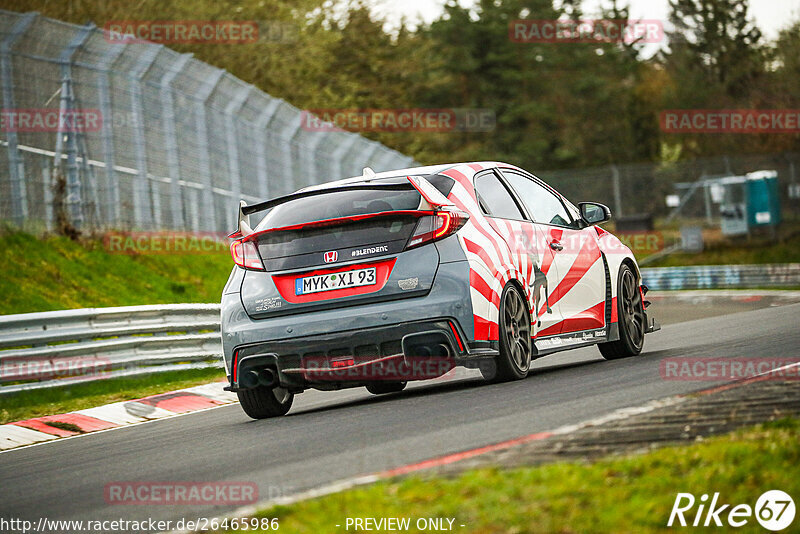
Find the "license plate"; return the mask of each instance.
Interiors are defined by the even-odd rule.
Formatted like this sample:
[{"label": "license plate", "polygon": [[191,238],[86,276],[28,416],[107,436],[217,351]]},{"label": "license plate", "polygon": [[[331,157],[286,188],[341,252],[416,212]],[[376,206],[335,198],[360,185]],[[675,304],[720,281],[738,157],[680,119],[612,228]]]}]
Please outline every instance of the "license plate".
[{"label": "license plate", "polygon": [[301,295],[348,288],[372,285],[376,284],[376,268],[367,268],[328,274],[309,276],[295,279],[295,289],[296,295]]}]

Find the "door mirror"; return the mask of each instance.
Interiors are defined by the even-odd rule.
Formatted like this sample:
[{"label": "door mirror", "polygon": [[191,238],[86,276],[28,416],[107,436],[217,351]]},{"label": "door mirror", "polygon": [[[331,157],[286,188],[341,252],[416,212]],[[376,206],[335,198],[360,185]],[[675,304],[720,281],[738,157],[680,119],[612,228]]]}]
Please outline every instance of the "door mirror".
[{"label": "door mirror", "polygon": [[591,202],[583,202],[579,204],[581,216],[588,225],[595,225],[610,220],[611,216],[611,212],[609,208],[603,204]]}]

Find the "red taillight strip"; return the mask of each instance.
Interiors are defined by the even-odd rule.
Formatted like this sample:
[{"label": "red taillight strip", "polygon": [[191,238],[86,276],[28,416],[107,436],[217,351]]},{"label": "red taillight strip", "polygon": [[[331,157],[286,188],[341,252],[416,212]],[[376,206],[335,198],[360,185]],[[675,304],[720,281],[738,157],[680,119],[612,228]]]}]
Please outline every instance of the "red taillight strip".
[{"label": "red taillight strip", "polygon": [[459,351],[460,352],[464,352],[464,348],[462,342],[458,333],[452,321],[448,321],[448,323],[458,345]]},{"label": "red taillight strip", "polygon": [[231,255],[236,265],[243,268],[253,270],[265,270],[257,251],[255,243],[240,239],[232,242],[230,248]]},{"label": "red taillight strip", "polygon": [[433,214],[435,229],[421,233],[417,233],[419,226],[423,223],[421,219],[405,248],[408,249],[424,245],[452,235],[462,227],[467,221],[469,217],[467,213],[459,211],[442,210]]},{"label": "red taillight strip", "polygon": [[440,238],[450,230],[452,219],[452,213],[445,211],[437,213],[437,216],[443,219],[443,225],[434,234],[434,240]]},{"label": "red taillight strip", "polygon": [[367,219],[389,217],[399,215],[405,215],[419,217],[427,215],[432,215],[436,212],[421,210],[396,210],[394,211],[387,211],[369,214],[364,214],[321,220],[274,228],[259,231],[249,235],[244,239],[249,241],[256,240],[259,236],[270,233],[298,230],[317,227],[333,226],[350,222],[355,222]]},{"label": "red taillight strip", "polygon": [[234,354],[232,362],[232,384],[236,384],[237,383],[237,379],[238,357],[238,350],[234,352]]}]

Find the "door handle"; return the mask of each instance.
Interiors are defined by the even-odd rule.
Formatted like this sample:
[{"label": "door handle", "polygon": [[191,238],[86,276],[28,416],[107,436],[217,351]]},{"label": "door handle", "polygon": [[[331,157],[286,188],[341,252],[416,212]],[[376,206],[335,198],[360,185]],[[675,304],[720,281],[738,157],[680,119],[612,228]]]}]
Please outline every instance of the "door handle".
[{"label": "door handle", "polygon": [[552,241],[549,246],[553,250],[559,251],[563,250],[563,246],[560,242],[556,241]]}]

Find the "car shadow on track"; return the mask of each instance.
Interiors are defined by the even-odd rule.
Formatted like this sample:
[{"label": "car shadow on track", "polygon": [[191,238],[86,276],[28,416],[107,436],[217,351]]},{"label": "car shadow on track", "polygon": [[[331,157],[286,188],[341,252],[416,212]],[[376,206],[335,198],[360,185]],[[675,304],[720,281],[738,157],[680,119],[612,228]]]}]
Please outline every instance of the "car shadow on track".
[{"label": "car shadow on track", "polygon": [[450,394],[469,390],[480,387],[508,387],[516,383],[526,382],[541,377],[572,369],[589,367],[596,364],[605,363],[605,360],[596,359],[583,361],[555,364],[531,370],[526,378],[518,382],[494,383],[486,381],[479,377],[460,377],[447,382],[441,381],[421,384],[411,389],[407,389],[401,392],[382,395],[376,395],[332,403],[328,405],[308,407],[290,411],[287,417],[322,413],[340,409],[371,405],[378,405],[385,403],[443,394]]}]

